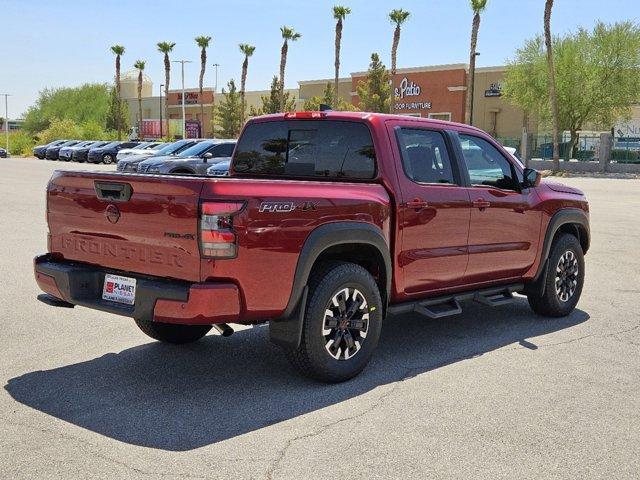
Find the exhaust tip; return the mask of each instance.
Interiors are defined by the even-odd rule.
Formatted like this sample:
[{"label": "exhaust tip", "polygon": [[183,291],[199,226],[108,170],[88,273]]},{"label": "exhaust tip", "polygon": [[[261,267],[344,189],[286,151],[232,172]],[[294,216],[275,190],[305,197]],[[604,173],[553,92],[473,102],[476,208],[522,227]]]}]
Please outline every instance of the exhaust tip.
[{"label": "exhaust tip", "polygon": [[233,328],[228,325],[229,324],[222,323],[220,324],[214,324],[213,326],[223,337],[227,337],[231,336],[234,332]]}]

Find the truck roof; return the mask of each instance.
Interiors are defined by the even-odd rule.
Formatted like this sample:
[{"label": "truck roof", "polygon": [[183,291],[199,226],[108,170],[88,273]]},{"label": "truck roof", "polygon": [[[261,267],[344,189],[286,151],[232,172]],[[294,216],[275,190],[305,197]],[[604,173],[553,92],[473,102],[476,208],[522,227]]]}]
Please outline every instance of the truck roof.
[{"label": "truck roof", "polygon": [[322,119],[345,120],[363,120],[372,123],[383,123],[388,120],[399,120],[417,122],[442,128],[448,126],[462,127],[484,133],[482,130],[476,127],[456,122],[428,118],[403,115],[369,112],[362,112],[340,111],[327,110],[325,111],[299,111],[264,115],[251,119],[252,122],[271,121],[294,119]]}]

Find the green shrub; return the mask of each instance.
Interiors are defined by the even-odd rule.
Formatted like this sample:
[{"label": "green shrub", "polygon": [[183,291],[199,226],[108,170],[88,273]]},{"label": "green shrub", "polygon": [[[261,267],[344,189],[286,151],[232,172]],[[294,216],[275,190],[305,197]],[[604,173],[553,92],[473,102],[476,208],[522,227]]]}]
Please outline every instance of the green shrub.
[{"label": "green shrub", "polygon": [[9,132],[9,148],[7,149],[6,142],[6,136],[3,131],[0,135],[0,147],[8,150],[11,155],[31,155],[33,146],[35,145],[35,139],[25,132],[20,130],[18,131]]},{"label": "green shrub", "polygon": [[640,163],[640,152],[632,150],[624,149],[613,149],[611,152],[611,160],[615,160],[618,163]]},{"label": "green shrub", "polygon": [[594,160],[595,156],[595,151],[591,150],[579,150],[574,153],[574,157],[576,160],[583,161],[590,161]]},{"label": "green shrub", "polygon": [[69,119],[53,119],[50,123],[49,127],[38,134],[38,140],[44,144],[61,139],[80,139],[82,136],[82,131],[74,121]]}]

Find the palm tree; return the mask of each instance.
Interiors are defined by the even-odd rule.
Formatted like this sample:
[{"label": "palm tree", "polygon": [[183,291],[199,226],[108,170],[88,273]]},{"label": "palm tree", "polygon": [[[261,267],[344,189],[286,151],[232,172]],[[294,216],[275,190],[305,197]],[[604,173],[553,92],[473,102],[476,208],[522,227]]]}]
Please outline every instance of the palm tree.
[{"label": "palm tree", "polygon": [[117,127],[117,136],[118,140],[121,140],[121,107],[120,84],[121,57],[125,52],[125,47],[120,45],[112,45],[111,48],[112,53],[116,55],[115,68],[116,71],[115,75],[117,106],[116,105],[117,115],[116,123]]},{"label": "palm tree", "polygon": [[253,55],[256,47],[248,44],[239,44],[240,51],[244,54],[244,60],[242,65],[241,84],[240,92],[241,100],[241,125],[244,125],[245,119],[245,109],[246,111],[245,99],[246,77],[247,77],[249,57]]},{"label": "palm tree", "polygon": [[297,41],[301,36],[301,34],[296,32],[291,28],[283,25],[280,29],[281,30],[282,38],[284,39],[281,52],[279,88],[280,106],[280,110],[283,111],[285,107],[284,92],[285,69],[288,51],[288,41]]},{"label": "palm tree", "polygon": [[553,5],[553,0],[546,0],[544,14],[544,31],[548,70],[548,81],[549,97],[551,105],[552,121],[552,132],[553,152],[552,156],[555,170],[560,170],[559,155],[559,150],[558,137],[559,133],[558,110],[555,80],[555,73],[553,57],[551,30],[550,22]]},{"label": "palm tree", "polygon": [[138,117],[139,121],[138,126],[138,136],[140,136],[142,129],[142,122],[143,118],[142,109],[142,95],[143,75],[143,71],[145,67],[146,62],[142,60],[138,60],[134,63],[134,67],[138,70],[137,88],[138,108]]},{"label": "palm tree", "polygon": [[201,50],[201,65],[199,79],[199,98],[201,106],[201,112],[202,132],[204,136],[204,114],[203,91],[203,84],[206,67],[207,55],[206,49],[208,48],[211,40],[211,36],[199,36],[194,39]]},{"label": "palm tree", "polygon": [[340,58],[341,39],[342,39],[343,22],[346,16],[351,13],[351,8],[337,5],[333,7],[334,20],[336,18],[335,37],[335,64],[334,92],[333,105],[336,109],[338,105],[338,90],[339,80]]},{"label": "palm tree", "polygon": [[480,15],[484,10],[486,8],[487,0],[470,0],[471,7],[474,13],[472,23],[470,47],[469,74],[467,78],[467,89],[465,101],[465,123],[470,124],[472,123],[473,95],[475,79],[475,63],[477,55],[476,51],[478,31],[480,24]]},{"label": "palm tree", "polygon": [[[391,80],[393,84],[396,73],[397,50],[399,44],[402,24],[407,20],[410,15],[410,12],[400,9],[394,9],[389,14],[390,21],[395,24],[391,55]],[[390,106],[390,112],[393,113],[394,106],[393,97]],[[392,89],[392,96],[393,94],[393,87]]]},{"label": "palm tree", "polygon": [[173,49],[176,43],[163,41],[156,44],[159,51],[164,54],[165,80],[165,116],[167,123],[167,136],[169,136],[169,123],[168,100],[168,95],[170,80],[170,63],[169,54]]}]

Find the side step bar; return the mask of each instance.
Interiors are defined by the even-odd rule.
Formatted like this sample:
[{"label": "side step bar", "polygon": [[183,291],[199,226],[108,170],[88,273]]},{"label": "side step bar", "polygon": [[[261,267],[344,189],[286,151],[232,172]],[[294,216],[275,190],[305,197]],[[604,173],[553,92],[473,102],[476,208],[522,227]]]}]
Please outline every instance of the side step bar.
[{"label": "side step bar", "polygon": [[443,296],[392,305],[388,306],[388,312],[395,315],[414,312],[430,318],[437,319],[453,315],[459,314],[463,311],[460,302],[466,300],[473,300],[484,305],[494,307],[507,304],[513,301],[513,293],[522,291],[525,288],[523,284],[508,285],[478,290],[457,293]]}]

